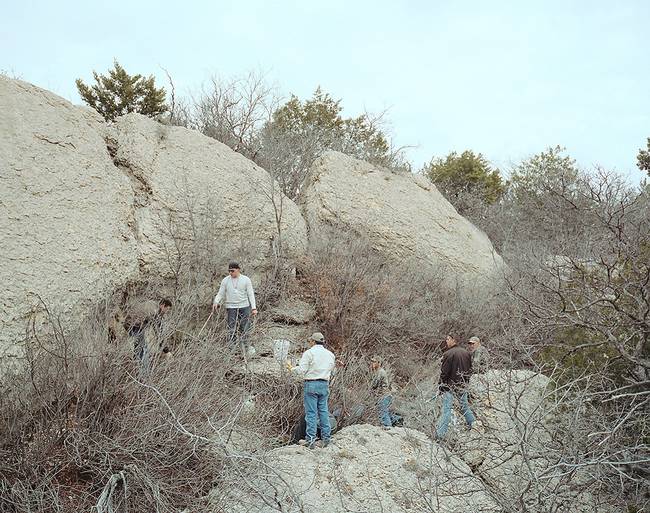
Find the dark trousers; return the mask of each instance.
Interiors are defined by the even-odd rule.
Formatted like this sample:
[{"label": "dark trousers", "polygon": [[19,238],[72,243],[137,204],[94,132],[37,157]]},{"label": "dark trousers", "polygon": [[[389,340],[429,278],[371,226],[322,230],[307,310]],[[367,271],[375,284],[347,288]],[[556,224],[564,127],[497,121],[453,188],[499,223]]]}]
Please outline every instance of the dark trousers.
[{"label": "dark trousers", "polygon": [[145,376],[149,373],[150,361],[149,352],[145,337],[145,332],[146,326],[136,325],[129,330],[129,335],[133,338],[134,348],[134,356],[140,366],[140,372],[141,376]]},{"label": "dark trousers", "polygon": [[229,344],[233,347],[237,347],[238,345],[244,348],[248,346],[248,338],[250,327],[250,321],[251,307],[246,307],[242,308],[226,308],[227,319],[228,337]]}]

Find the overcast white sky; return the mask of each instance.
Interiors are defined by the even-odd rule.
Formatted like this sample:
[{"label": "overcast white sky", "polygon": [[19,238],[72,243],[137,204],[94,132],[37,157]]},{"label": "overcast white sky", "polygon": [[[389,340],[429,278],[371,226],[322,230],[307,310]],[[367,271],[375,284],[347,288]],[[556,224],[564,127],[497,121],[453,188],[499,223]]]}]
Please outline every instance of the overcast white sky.
[{"label": "overcast white sky", "polygon": [[432,157],[469,149],[482,153],[495,165],[507,169],[510,164],[552,145],[563,145],[584,168],[597,164],[625,173],[635,182],[644,176],[636,167],[636,153],[650,135],[650,1],[534,1],[342,1],[148,1],[26,1],[5,2],[0,17],[0,67],[79,104],[74,82],[76,78],[90,79],[92,69],[105,73],[116,57],[130,73],[154,74],[165,85],[163,66],[174,76],[178,92],[191,92],[213,74],[232,76],[253,69],[264,70],[284,93],[308,97],[318,85],[342,100],[347,115],[388,108],[396,144],[418,146],[408,152],[416,169]]}]

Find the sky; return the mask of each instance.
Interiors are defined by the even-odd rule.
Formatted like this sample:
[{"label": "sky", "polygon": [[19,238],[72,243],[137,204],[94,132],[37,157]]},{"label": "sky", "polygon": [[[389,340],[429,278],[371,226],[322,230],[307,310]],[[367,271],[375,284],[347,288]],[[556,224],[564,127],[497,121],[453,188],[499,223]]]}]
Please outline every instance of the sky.
[{"label": "sky", "polygon": [[106,72],[117,58],[130,74],[156,75],[159,86],[167,84],[163,67],[172,75],[178,95],[197,91],[213,74],[227,78],[259,70],[285,94],[308,99],[318,85],[342,102],[345,116],[387,110],[394,145],[408,146],[407,155],[416,170],[432,158],[467,149],[482,153],[492,164],[507,172],[514,164],[550,146],[563,145],[583,169],[598,166],[617,171],[638,182],[645,175],[636,168],[636,154],[650,136],[650,1],[642,0],[462,1],[412,0],[194,1],[24,1],[3,3],[0,16],[0,69],[81,104],[74,82],[77,77],[89,82],[93,71]]}]

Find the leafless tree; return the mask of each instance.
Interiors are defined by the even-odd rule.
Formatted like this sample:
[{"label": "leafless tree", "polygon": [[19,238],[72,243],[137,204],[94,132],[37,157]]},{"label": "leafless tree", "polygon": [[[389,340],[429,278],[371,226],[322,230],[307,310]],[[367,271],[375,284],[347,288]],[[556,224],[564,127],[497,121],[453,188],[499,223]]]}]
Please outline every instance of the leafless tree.
[{"label": "leafless tree", "polygon": [[259,132],[270,119],[280,100],[276,87],[268,83],[264,74],[257,72],[250,72],[244,76],[227,79],[213,77],[210,82],[192,101],[191,127],[226,144],[236,151],[255,161],[261,150],[261,143],[259,139]]},{"label": "leafless tree", "polygon": [[639,488],[650,476],[650,447],[645,436],[650,403],[650,271],[648,255],[650,244],[650,211],[647,194],[632,188],[615,175],[598,170],[594,175],[582,177],[571,198],[559,191],[558,200],[572,203],[575,213],[574,220],[584,226],[579,230],[584,236],[558,237],[552,246],[560,251],[554,255],[543,253],[534,260],[530,253],[521,261],[510,281],[511,294],[522,306],[526,321],[525,332],[534,360],[564,369],[557,382],[573,386],[570,403],[578,415],[587,417],[570,431],[584,443],[575,443],[570,459],[559,464],[568,472],[587,468],[596,473],[612,494],[621,493],[635,506],[648,501]]}]

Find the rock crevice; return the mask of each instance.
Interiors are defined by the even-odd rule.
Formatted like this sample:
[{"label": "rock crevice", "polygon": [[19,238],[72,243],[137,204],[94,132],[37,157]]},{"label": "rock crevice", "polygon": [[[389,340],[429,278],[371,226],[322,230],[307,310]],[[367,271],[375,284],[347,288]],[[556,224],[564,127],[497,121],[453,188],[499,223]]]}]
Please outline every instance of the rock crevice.
[{"label": "rock crevice", "polygon": [[[273,208],[259,185],[270,181],[267,173],[221,143],[184,128],[165,126],[137,114],[128,115],[109,125],[93,110],[73,106],[62,98],[24,82],[0,77],[0,132],[0,179],[4,185],[0,201],[0,232],[4,245],[0,260],[0,276],[7,289],[0,303],[0,356],[20,355],[27,319],[33,314],[37,294],[54,307],[66,326],[72,327],[100,296],[152,274],[164,278],[171,273],[165,252],[174,247],[172,236],[192,238],[190,223],[198,218],[218,253],[209,256],[225,266],[228,259],[246,257],[247,266],[262,273],[273,263],[272,245],[277,229]],[[297,206],[287,198],[283,198],[283,248],[290,258],[303,255],[306,247],[306,226]],[[169,225],[177,222],[173,234]]]}]

